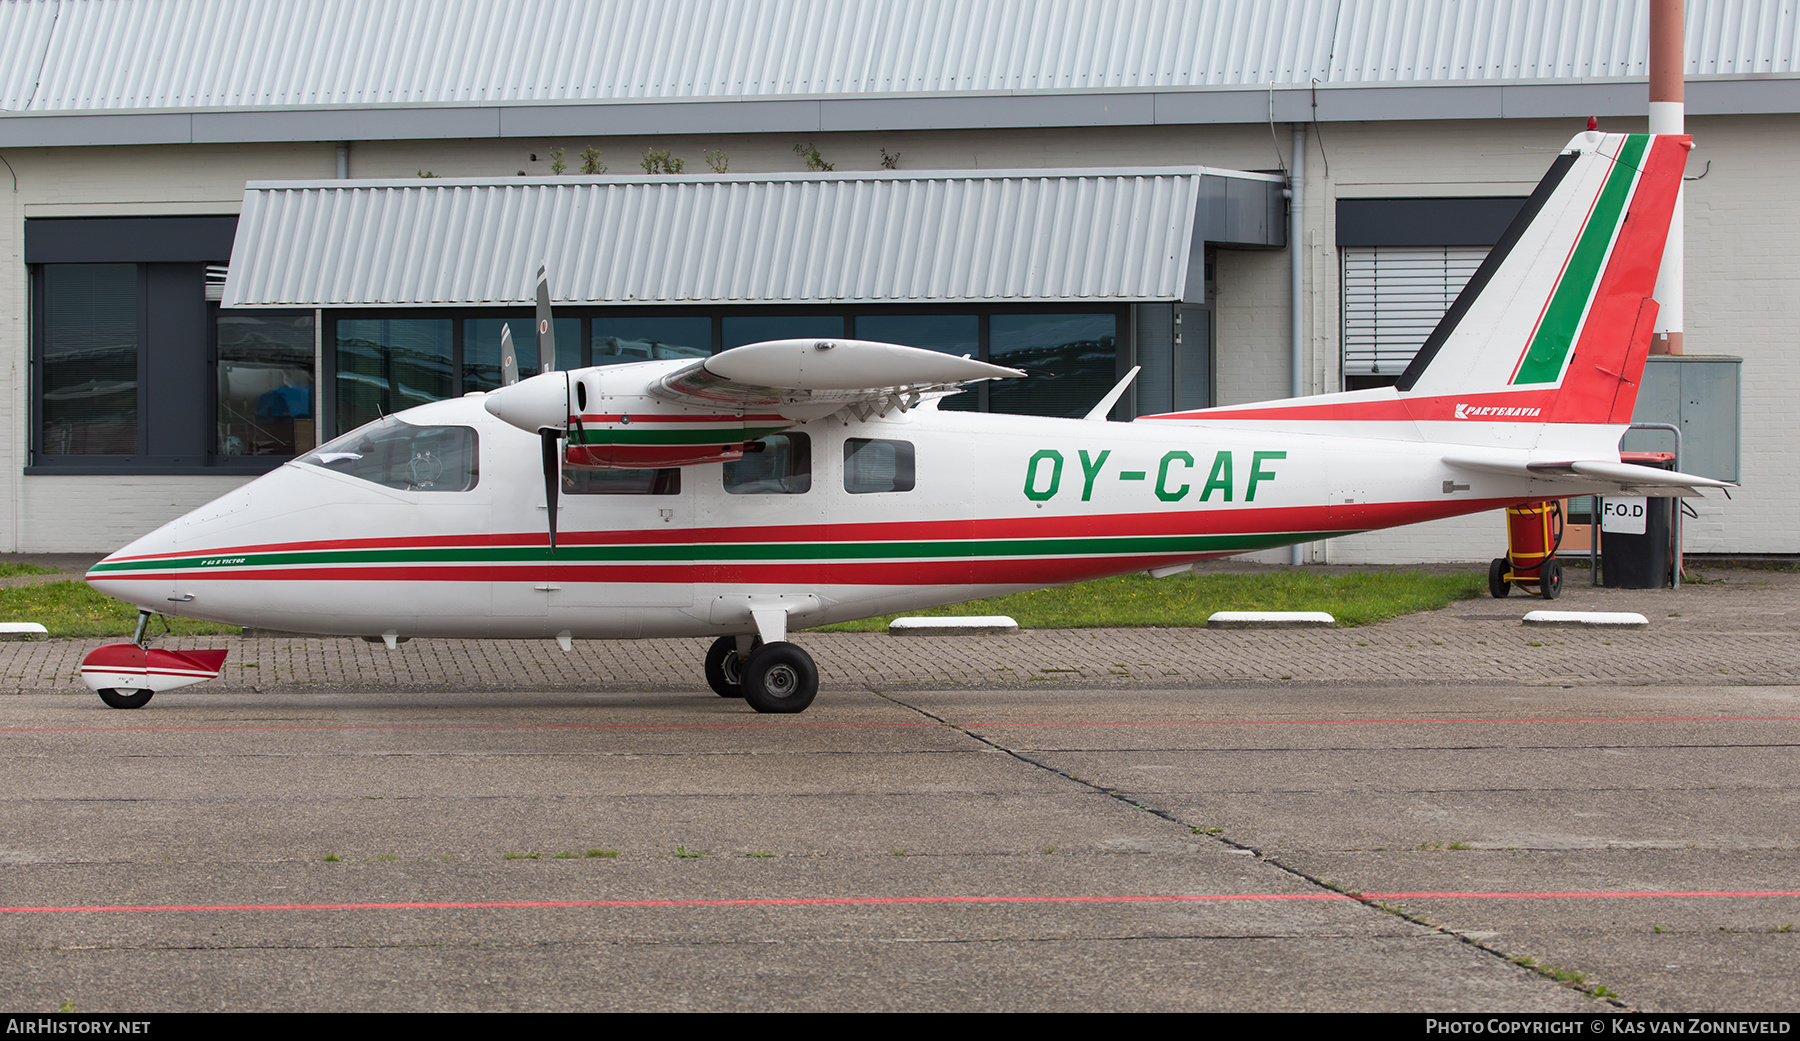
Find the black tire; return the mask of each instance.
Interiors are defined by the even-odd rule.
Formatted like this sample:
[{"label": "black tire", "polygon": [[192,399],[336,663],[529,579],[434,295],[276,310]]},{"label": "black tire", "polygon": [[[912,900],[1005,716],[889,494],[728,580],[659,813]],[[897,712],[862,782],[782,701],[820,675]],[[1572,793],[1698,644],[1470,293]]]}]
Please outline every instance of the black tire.
[{"label": "black tire", "polygon": [[1488,578],[1489,590],[1493,598],[1505,598],[1511,593],[1512,585],[1505,578],[1508,568],[1507,558],[1498,558],[1491,561]]},{"label": "black tire", "polygon": [[798,713],[807,708],[813,701],[818,689],[817,667],[808,653],[792,643],[779,642],[766,645],[753,653],[744,666],[742,677],[743,697],[759,713]]},{"label": "black tire", "polygon": [[[735,698],[743,697],[741,664],[736,651],[737,636],[724,636],[716,640],[708,650],[704,665],[704,674],[709,685],[720,697]],[[761,647],[761,638],[754,638],[752,644],[752,654]]]},{"label": "black tire", "polygon": [[1539,588],[1543,599],[1554,600],[1559,597],[1563,587],[1563,571],[1559,562],[1552,557],[1540,567],[1539,576]]},{"label": "black tire", "polygon": [[108,706],[115,709],[135,709],[143,707],[149,703],[153,696],[153,690],[143,689],[109,688],[96,691],[102,701]]}]

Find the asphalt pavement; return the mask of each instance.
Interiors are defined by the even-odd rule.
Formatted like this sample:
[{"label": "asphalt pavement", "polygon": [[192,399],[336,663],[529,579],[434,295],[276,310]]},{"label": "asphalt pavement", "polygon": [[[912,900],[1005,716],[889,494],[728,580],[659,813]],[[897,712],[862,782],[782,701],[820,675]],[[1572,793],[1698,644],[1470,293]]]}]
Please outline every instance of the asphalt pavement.
[{"label": "asphalt pavement", "polygon": [[167,644],[231,648],[220,680],[159,695],[145,710],[109,711],[76,678],[80,657],[102,640],[0,642],[0,952],[0,1008],[11,1010],[595,1010],[628,1009],[1744,1011],[1800,1009],[1800,683],[1800,574],[1727,570],[1673,592],[1590,590],[1578,570],[1558,608],[1641,611],[1647,631],[1537,630],[1519,624],[1531,599],[1477,600],[1367,628],[1293,631],[1076,630],[965,637],[799,634],[824,676],[818,702],[798,717],[762,717],[704,687],[699,640],[556,644],[415,640],[394,651],[352,640],[197,638]]}]

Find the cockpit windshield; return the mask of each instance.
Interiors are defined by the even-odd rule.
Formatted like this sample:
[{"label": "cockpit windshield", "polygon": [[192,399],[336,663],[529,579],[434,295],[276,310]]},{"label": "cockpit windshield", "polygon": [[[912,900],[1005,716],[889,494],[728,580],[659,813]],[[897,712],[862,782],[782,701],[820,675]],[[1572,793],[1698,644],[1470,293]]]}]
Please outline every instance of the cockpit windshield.
[{"label": "cockpit windshield", "polygon": [[478,441],[475,429],[461,426],[415,426],[391,416],[366,424],[299,458],[298,462],[310,464],[398,490],[454,492],[474,489],[478,479]]}]

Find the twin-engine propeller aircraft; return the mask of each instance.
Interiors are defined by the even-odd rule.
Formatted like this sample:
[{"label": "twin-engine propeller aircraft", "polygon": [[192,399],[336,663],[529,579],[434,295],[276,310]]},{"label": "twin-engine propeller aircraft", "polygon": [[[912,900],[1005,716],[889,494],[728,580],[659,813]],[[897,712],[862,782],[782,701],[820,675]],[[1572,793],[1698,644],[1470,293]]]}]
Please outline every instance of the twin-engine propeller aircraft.
[{"label": "twin-engine propeller aircraft", "polygon": [[[1083,420],[940,411],[938,400],[976,381],[1024,376],[1017,370],[905,346],[850,340],[782,340],[741,346],[702,360],[660,360],[518,377],[508,342],[502,389],[413,408],[363,426],[131,544],[93,567],[88,582],[143,609],[271,629],[399,641],[419,637],[600,639],[716,635],[703,667],[712,689],[764,712],[801,712],[816,696],[818,672],[788,630],[1132,571],[1169,575],[1209,558],[1577,494],[1692,495],[1725,482],[1622,463],[1617,445],[1633,410],[1658,305],[1651,299],[1690,139],[1586,132],[1572,141],[1394,387],[1105,422],[1128,377]],[[148,649],[140,639],[94,651],[83,674],[110,706],[138,707],[155,691],[216,676],[223,653]],[[551,359],[548,292],[539,273],[539,358]]]}]

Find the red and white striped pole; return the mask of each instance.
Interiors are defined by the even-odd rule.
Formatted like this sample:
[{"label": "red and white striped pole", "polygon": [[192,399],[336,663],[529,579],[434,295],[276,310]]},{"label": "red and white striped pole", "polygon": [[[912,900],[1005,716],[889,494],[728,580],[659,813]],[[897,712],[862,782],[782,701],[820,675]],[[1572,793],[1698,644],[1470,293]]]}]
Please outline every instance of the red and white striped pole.
[{"label": "red and white striped pole", "polygon": [[[1650,0],[1650,25],[1648,129],[1651,134],[1684,134],[1684,0]],[[1650,349],[1651,354],[1679,355],[1683,353],[1684,189],[1678,193],[1654,296],[1660,308]]]}]

